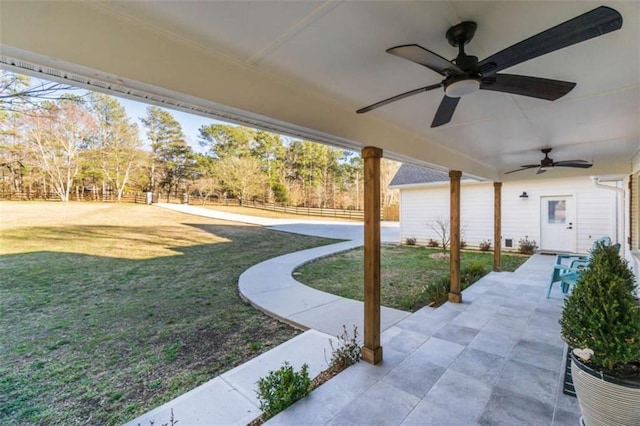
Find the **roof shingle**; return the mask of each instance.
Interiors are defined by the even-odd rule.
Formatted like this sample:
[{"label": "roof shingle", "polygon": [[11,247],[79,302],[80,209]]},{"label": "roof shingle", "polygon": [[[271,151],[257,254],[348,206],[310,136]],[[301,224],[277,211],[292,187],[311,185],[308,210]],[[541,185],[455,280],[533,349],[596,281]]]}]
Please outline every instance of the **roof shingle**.
[{"label": "roof shingle", "polygon": [[447,173],[434,170],[419,166],[403,163],[390,183],[390,186],[394,186],[414,184],[449,181],[449,177]]}]

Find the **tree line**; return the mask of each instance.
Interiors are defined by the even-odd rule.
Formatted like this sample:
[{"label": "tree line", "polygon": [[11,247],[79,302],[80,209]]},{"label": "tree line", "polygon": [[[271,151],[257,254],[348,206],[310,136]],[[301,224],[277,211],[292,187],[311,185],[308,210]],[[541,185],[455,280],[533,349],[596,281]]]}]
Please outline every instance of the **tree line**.
[{"label": "tree line", "polygon": [[[363,161],[357,153],[303,140],[290,140],[269,132],[234,125],[213,123],[199,127],[198,141],[202,152],[196,152],[188,143],[181,125],[168,110],[153,106],[147,107],[145,116],[140,118],[148,146],[141,140],[139,125],[130,118],[117,98],[97,92],[76,93],[68,86],[44,82],[34,83],[27,77],[1,70],[0,84],[0,193],[26,193],[34,199],[53,192],[61,201],[69,201],[72,195],[109,197],[120,201],[125,191],[151,192],[177,196],[184,194],[198,195],[204,198],[235,198],[241,203],[248,200],[282,203],[295,206],[354,209],[361,209],[363,196]],[[395,203],[394,194],[386,188],[399,164],[385,159],[382,165],[383,206]]]}]

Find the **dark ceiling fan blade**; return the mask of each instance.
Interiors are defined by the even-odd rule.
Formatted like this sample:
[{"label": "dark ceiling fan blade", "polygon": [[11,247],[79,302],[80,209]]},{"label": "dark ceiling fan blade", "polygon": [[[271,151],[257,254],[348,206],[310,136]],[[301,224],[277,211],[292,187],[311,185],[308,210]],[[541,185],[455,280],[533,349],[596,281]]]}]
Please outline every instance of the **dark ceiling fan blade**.
[{"label": "dark ceiling fan blade", "polygon": [[586,13],[558,25],[511,46],[479,62],[479,71],[486,76],[526,61],[580,42],[620,29],[622,25],[622,16],[615,10],[605,6],[601,6]]},{"label": "dark ceiling fan blade", "polygon": [[509,174],[525,170],[527,170],[532,168],[539,167],[539,165],[527,165],[525,166],[521,166],[521,168],[514,170],[509,171],[504,173],[505,174]]},{"label": "dark ceiling fan blade", "polygon": [[458,66],[446,59],[416,44],[408,44],[394,47],[386,50],[386,52],[424,66],[444,76],[448,74],[456,75],[460,75],[464,73]]},{"label": "dark ceiling fan blade", "polygon": [[432,128],[440,126],[450,122],[454,112],[460,99],[460,98],[449,97],[445,95],[442,100],[439,106],[431,125]]},{"label": "dark ceiling fan blade", "polygon": [[481,80],[480,89],[507,93],[537,98],[552,101],[557,99],[565,95],[575,87],[576,83],[526,76],[507,74],[494,74],[496,75]]},{"label": "dark ceiling fan blade", "polygon": [[594,165],[590,163],[586,163],[571,161],[563,161],[559,162],[555,162],[553,166],[556,167],[566,167],[583,168],[585,169],[593,166]]},{"label": "dark ceiling fan blade", "polygon": [[564,161],[553,162],[555,166],[562,166],[568,164],[580,163],[581,164],[591,164],[591,163],[585,160],[566,160]]},{"label": "dark ceiling fan blade", "polygon": [[368,112],[372,110],[388,104],[405,98],[417,94],[435,89],[441,87],[442,83],[436,84],[409,91],[392,97],[378,102],[368,106],[360,109],[355,112],[359,114]]}]

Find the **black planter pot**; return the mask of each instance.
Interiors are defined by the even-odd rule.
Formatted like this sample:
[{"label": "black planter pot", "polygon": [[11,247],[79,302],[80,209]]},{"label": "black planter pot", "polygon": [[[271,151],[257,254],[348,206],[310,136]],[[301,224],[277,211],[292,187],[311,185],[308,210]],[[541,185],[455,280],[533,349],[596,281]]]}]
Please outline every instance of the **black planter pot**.
[{"label": "black planter pot", "polygon": [[620,379],[600,373],[584,363],[572,353],[571,360],[573,381],[582,415],[583,424],[587,426],[605,425],[610,426],[627,426],[640,425],[640,381]]}]

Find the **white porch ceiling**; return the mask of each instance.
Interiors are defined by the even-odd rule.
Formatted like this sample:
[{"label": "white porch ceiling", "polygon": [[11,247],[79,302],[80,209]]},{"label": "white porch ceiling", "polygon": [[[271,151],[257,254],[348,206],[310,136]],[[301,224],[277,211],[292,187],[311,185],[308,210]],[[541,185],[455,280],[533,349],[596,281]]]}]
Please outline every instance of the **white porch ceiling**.
[{"label": "white porch ceiling", "polygon": [[443,77],[425,68],[384,52],[390,47],[415,42],[451,60],[458,53],[443,36],[449,27],[466,19],[478,22],[477,34],[465,50],[481,59],[530,36],[600,6],[602,2],[480,2],[476,1],[364,2],[207,1],[199,2],[102,2],[90,3],[10,2],[0,1],[0,42],[3,55],[103,80],[120,80],[124,86],[183,98],[194,104],[220,106],[273,124],[272,128],[291,129],[315,139],[353,147],[377,145],[393,157],[453,169],[486,179],[503,180],[531,177],[535,170],[505,176],[500,173],[541,160],[540,147],[551,146],[554,160],[583,159],[596,162],[594,168],[585,170],[554,170],[543,177],[578,174],[627,173],[640,142],[640,2],[620,1],[604,3],[623,14],[623,29],[517,65],[505,72],[576,82],[574,91],[554,102],[484,91],[462,99],[450,124],[434,129],[429,127],[443,94],[438,90],[413,96],[360,116],[354,110],[399,93],[439,82]]}]

